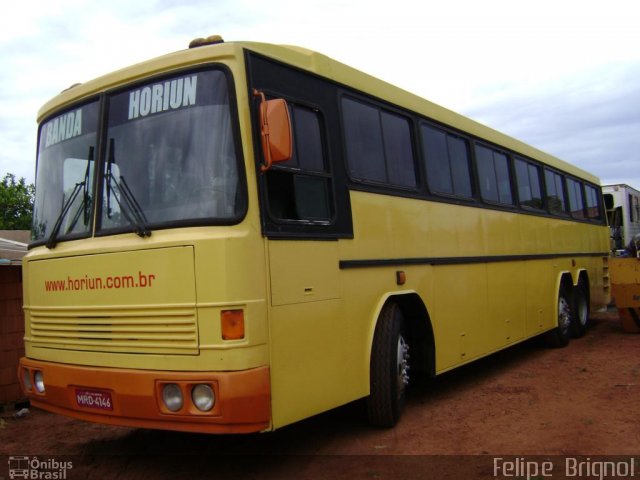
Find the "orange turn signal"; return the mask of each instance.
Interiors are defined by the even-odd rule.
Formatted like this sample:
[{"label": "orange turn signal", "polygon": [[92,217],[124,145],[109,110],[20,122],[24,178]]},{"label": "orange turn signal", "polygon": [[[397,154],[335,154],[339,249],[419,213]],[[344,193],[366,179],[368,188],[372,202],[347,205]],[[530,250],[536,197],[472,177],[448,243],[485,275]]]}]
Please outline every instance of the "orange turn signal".
[{"label": "orange turn signal", "polygon": [[221,322],[222,338],[225,340],[237,340],[245,338],[244,318],[244,314],[243,310],[225,310],[221,312]]}]

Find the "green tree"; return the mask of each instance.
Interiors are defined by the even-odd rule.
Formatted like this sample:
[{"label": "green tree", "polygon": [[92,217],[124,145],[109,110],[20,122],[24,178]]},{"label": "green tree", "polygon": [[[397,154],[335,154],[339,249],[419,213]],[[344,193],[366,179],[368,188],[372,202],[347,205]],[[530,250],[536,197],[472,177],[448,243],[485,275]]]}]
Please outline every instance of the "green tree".
[{"label": "green tree", "polygon": [[0,229],[5,230],[27,230],[31,229],[32,219],[32,213],[35,190],[34,184],[27,184],[24,178],[17,180],[14,174],[7,173],[0,182]]}]

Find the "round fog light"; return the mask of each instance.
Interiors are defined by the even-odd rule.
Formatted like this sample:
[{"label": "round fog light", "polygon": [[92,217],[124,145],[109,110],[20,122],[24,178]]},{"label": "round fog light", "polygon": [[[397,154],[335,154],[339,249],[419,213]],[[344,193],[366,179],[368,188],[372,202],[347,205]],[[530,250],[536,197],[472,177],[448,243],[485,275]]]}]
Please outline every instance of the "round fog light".
[{"label": "round fog light", "polygon": [[29,370],[27,368],[23,368],[22,374],[23,380],[23,384],[26,391],[31,391],[33,387]]},{"label": "round fog light", "polygon": [[166,384],[163,388],[163,399],[164,403],[168,410],[172,412],[176,412],[182,409],[183,403],[183,399],[182,392],[180,388],[177,384]]},{"label": "round fog light", "polygon": [[44,393],[45,391],[45,386],[43,377],[43,373],[40,371],[36,371],[34,375],[34,382],[35,388],[38,393]]},{"label": "round fog light", "polygon": [[192,400],[195,406],[201,411],[205,412],[210,411],[213,407],[215,403],[215,395],[212,388],[208,385],[204,384],[199,384],[193,388],[192,393]]}]

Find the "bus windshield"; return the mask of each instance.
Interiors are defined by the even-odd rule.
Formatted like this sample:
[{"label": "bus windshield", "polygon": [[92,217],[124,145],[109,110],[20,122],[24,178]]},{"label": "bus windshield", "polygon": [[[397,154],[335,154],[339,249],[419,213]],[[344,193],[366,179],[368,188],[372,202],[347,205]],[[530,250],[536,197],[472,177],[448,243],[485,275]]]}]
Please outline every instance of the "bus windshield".
[{"label": "bus windshield", "polygon": [[157,225],[190,222],[228,222],[239,217],[243,210],[243,200],[239,190],[239,180],[226,79],[221,71],[214,70],[171,77],[131,89],[113,96],[109,103],[106,158],[102,186],[101,229],[129,229]]},{"label": "bus windshield", "polygon": [[[243,215],[246,203],[240,180],[226,75],[221,70],[210,69],[167,77],[144,83],[58,115],[43,123],[40,130],[33,229],[32,238],[53,247],[59,239],[87,237],[93,233],[94,206],[98,208],[96,231],[110,233],[133,230],[144,237],[154,229],[180,225],[225,224],[235,223]],[[96,163],[101,165],[98,185],[94,186]],[[105,102],[106,121],[100,122],[101,102]],[[98,124],[106,125],[103,131],[98,131]]]},{"label": "bus windshield", "polygon": [[100,103],[96,101],[53,117],[41,125],[38,148],[36,185],[32,237],[34,241],[46,240],[52,236],[86,235],[90,232],[92,219],[93,193],[94,154],[97,142],[97,128]]}]

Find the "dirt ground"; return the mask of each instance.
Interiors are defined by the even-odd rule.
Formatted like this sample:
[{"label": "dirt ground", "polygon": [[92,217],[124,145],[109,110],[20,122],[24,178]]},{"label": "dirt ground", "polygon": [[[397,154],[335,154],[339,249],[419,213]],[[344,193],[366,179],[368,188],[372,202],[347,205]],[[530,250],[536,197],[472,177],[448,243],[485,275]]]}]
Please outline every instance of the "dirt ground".
[{"label": "dirt ground", "polygon": [[[595,314],[586,337],[572,341],[565,349],[549,349],[532,340],[440,377],[412,386],[404,415],[396,429],[380,430],[366,426],[360,401],[271,433],[242,436],[214,436],[121,428],[90,424],[32,409],[25,418],[15,418],[12,410],[0,414],[0,478],[9,478],[7,464],[8,456],[24,456],[71,461],[74,467],[66,471],[66,478],[261,478],[332,479],[343,478],[495,478],[495,456],[538,462],[553,455],[574,456],[585,460],[611,454],[635,462],[635,476],[640,476],[640,336],[623,332],[615,312]],[[559,470],[552,478],[564,478]],[[519,478],[528,478],[521,469]],[[549,457],[556,463],[564,459]]]}]

